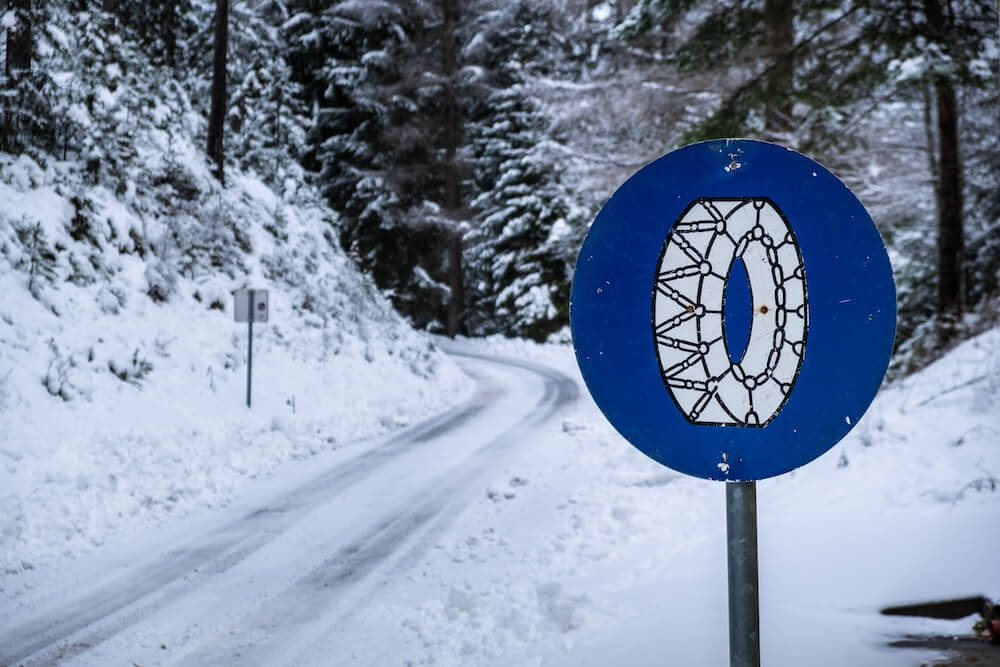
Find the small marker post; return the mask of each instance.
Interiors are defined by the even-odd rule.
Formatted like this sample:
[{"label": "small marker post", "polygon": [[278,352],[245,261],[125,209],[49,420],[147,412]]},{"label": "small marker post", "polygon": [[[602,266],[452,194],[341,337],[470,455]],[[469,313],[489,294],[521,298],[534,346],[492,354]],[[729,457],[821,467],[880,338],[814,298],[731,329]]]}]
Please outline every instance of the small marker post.
[{"label": "small marker post", "polygon": [[760,643],[757,526],[756,507],[756,482],[726,482],[726,500],[730,659],[730,667],[760,667]]},{"label": "small marker post", "polygon": [[248,332],[247,341],[248,345],[247,364],[246,400],[247,409],[251,407],[252,399],[252,364],[253,326],[254,322],[267,323],[269,319],[269,294],[267,289],[238,289],[233,291],[234,299],[234,318],[237,323],[246,321],[248,325]]},{"label": "small marker post", "polygon": [[251,289],[247,291],[248,297],[248,352],[247,375],[246,404],[249,409],[251,406],[251,389],[252,367],[252,347],[253,333],[254,311],[254,296],[255,290]]}]

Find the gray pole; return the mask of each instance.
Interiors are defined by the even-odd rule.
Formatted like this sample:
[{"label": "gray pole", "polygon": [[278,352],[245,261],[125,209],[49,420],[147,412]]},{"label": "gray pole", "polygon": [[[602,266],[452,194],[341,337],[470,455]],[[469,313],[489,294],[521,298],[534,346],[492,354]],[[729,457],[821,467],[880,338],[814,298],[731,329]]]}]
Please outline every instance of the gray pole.
[{"label": "gray pole", "polygon": [[756,486],[754,481],[726,483],[726,498],[730,647],[730,667],[759,667],[760,659],[757,522],[756,517]]},{"label": "gray pole", "polygon": [[246,403],[247,407],[251,408],[251,386],[252,364],[252,344],[254,313],[254,289],[248,290],[248,313],[248,353],[247,376]]}]

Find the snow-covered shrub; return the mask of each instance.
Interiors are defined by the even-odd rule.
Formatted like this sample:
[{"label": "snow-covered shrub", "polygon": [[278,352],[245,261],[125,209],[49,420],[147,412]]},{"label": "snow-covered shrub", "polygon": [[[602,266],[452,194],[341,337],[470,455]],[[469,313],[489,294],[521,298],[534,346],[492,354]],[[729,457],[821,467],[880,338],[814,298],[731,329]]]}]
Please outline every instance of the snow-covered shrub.
[{"label": "snow-covered shrub", "polygon": [[145,358],[139,356],[139,349],[136,347],[130,359],[124,361],[113,359],[108,360],[108,367],[112,374],[120,380],[137,387],[141,387],[142,381],[153,369],[153,365]]},{"label": "snow-covered shrub", "polygon": [[24,217],[13,223],[14,237],[19,247],[8,255],[14,268],[23,271],[27,276],[27,286],[30,293],[37,299],[44,284],[53,284],[58,275],[58,257],[56,253],[57,247],[52,246],[40,221]]},{"label": "snow-covered shrub", "polygon": [[71,371],[78,366],[75,358],[72,354],[64,355],[59,348],[54,339],[49,339],[48,346],[52,356],[48,364],[42,383],[50,395],[59,397],[64,401],[71,401],[79,395],[79,390],[70,377]]},{"label": "snow-covered shrub", "polygon": [[114,239],[114,229],[96,218],[93,201],[85,195],[78,194],[69,199],[74,209],[74,214],[67,227],[70,237],[77,242],[85,242],[99,250],[103,250],[106,242]]},{"label": "snow-covered shrub", "polygon": [[127,305],[127,298],[125,288],[119,285],[103,284],[99,290],[96,299],[103,313],[107,314],[116,315]]},{"label": "snow-covered shrub", "polygon": [[171,295],[176,291],[177,283],[177,275],[170,263],[161,259],[157,259],[147,264],[144,274],[147,284],[146,293],[152,301],[160,303],[168,301]]}]

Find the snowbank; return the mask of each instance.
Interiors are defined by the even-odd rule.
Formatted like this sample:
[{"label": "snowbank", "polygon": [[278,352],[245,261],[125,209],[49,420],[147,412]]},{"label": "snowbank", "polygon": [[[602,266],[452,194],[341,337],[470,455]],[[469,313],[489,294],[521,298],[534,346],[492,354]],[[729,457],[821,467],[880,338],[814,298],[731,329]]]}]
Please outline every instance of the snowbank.
[{"label": "snowbank", "polygon": [[[650,461],[622,440],[586,398],[560,423],[549,427],[547,444],[501,472],[422,567],[423,580],[402,586],[367,623],[401,623],[408,633],[395,649],[368,653],[353,646],[357,655],[440,665],[720,665],[728,661],[724,491],[719,484],[681,476]],[[880,617],[877,609],[892,603],[976,594],[1000,597],[988,555],[1000,550],[1000,536],[995,530],[1000,464],[1000,329],[972,339],[926,370],[884,389],[857,428],[827,454],[788,475],[761,482],[758,489],[763,662],[778,665],[911,665],[932,656],[887,647],[906,633],[969,634],[973,619],[952,622]],[[561,346],[535,346],[497,339],[473,345],[505,355],[542,360],[575,374],[571,351]]]},{"label": "snowbank", "polygon": [[[282,463],[398,428],[442,409],[470,390],[469,379],[425,337],[412,331],[354,268],[330,237],[329,211],[303,197],[282,197],[253,177],[236,174],[230,186],[207,196],[238,225],[248,249],[236,248],[223,234],[219,270],[186,264],[186,256],[169,245],[175,218],[143,210],[144,199],[80,183],[69,165],[40,166],[24,156],[2,165],[0,188],[0,499],[0,571],[8,576],[95,548],[116,535],[205,507],[227,504],[252,478],[269,475]],[[253,409],[245,408],[247,327],[233,322],[231,290],[247,286],[270,289],[270,322],[254,326]],[[187,211],[189,229],[208,228],[210,216]],[[205,193],[213,187],[201,164],[189,168]]]}]

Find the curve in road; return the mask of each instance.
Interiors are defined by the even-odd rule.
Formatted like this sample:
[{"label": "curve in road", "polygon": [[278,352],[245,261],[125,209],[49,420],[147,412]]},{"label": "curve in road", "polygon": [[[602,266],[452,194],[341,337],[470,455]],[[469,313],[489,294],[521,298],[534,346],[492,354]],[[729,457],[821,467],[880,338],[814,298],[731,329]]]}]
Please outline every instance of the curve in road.
[{"label": "curve in road", "polygon": [[[363,601],[357,590],[375,585],[418,561],[475,492],[474,481],[495,468],[528,433],[578,398],[577,383],[553,369],[521,360],[497,358],[449,348],[479,385],[470,399],[443,414],[401,432],[359,456],[331,468],[226,525],[196,535],[174,549],[71,589],[44,593],[51,600],[30,617],[0,628],[0,665],[99,664],[157,628],[183,629],[187,639],[180,664],[262,664],[292,659],[296,645],[307,643],[316,619],[343,615]],[[222,620],[205,622],[205,607],[223,603],[229,593],[237,608],[221,614]],[[330,524],[326,530],[311,530],[312,524]],[[258,586],[255,581],[273,579],[274,585]],[[343,515],[356,511],[357,521]]]}]

